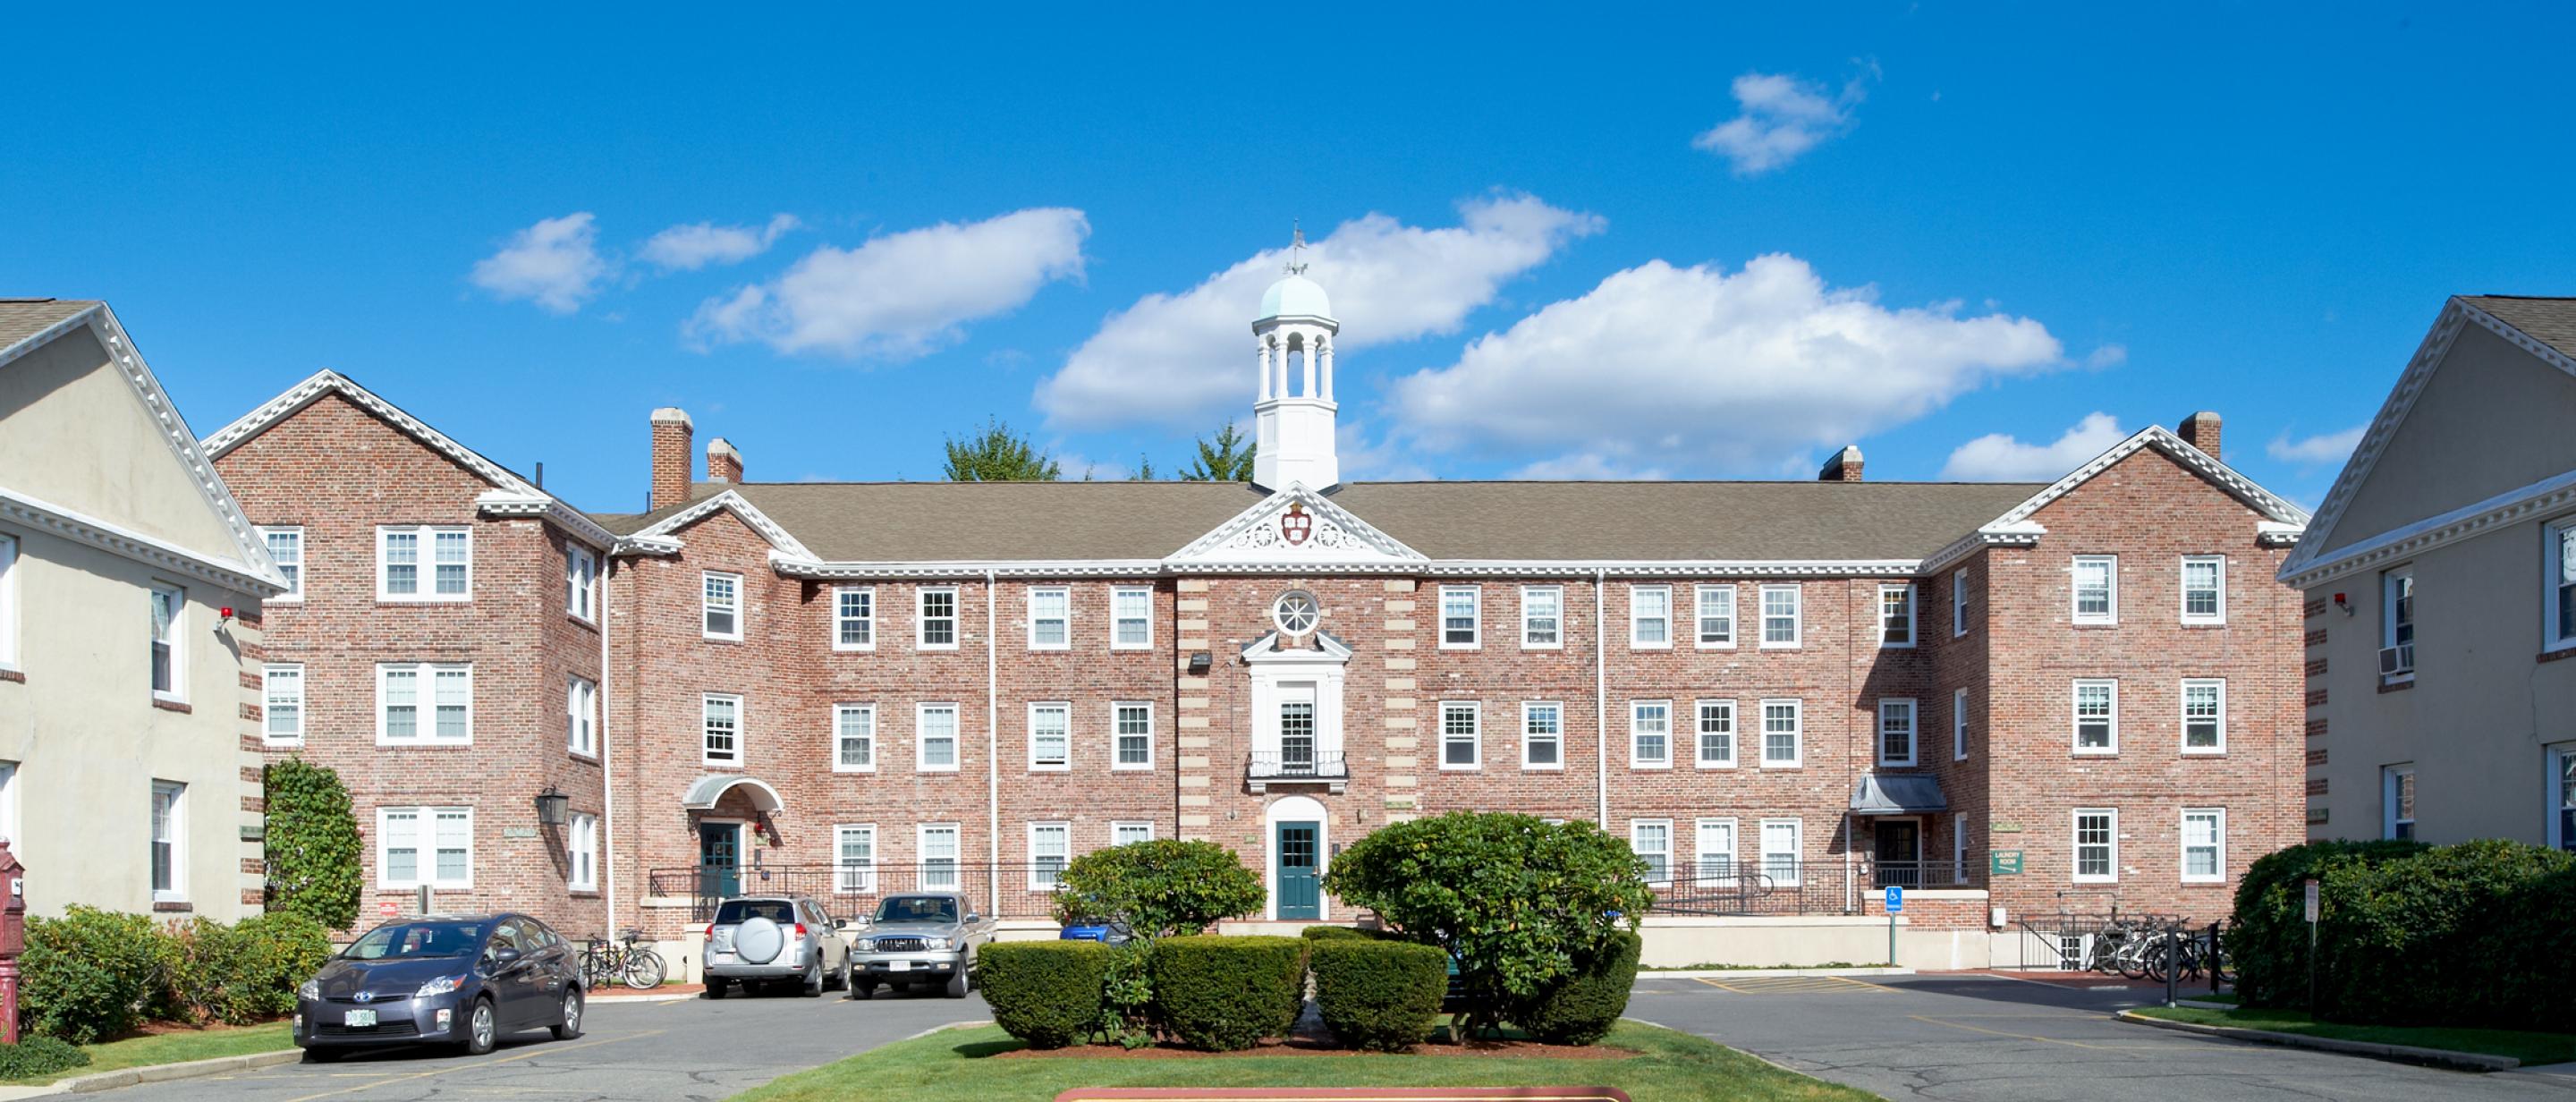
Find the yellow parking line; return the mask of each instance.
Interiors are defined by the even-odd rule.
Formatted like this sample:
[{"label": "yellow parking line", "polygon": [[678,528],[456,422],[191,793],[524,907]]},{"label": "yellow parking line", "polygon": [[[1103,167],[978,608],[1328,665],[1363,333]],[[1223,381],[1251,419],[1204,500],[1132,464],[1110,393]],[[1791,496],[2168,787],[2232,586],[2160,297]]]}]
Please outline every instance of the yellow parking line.
[{"label": "yellow parking line", "polygon": [[390,1076],[365,1084],[303,1096],[288,1102],[306,1102],[360,1092],[395,1083],[407,1082],[544,1056],[659,1035],[668,1030],[654,1030],[629,1036],[582,1042],[568,1045],[547,1045],[506,1057],[440,1068],[408,1075]]}]

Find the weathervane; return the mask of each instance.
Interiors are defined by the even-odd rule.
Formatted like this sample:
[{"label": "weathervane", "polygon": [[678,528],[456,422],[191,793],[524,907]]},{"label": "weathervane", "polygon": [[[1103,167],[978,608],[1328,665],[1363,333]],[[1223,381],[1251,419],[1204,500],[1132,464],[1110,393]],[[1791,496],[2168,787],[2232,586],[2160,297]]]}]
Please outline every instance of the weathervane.
[{"label": "weathervane", "polygon": [[1302,250],[1307,247],[1297,220],[1292,219],[1292,240],[1290,261],[1283,267],[1286,273],[1292,275],[1303,275],[1309,265],[1302,262]]}]

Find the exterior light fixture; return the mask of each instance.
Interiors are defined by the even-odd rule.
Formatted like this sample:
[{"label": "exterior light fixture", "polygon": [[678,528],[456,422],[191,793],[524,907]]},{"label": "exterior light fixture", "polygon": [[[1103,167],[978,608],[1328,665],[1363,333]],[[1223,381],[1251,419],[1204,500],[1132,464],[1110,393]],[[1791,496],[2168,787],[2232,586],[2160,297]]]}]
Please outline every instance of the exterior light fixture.
[{"label": "exterior light fixture", "polygon": [[1191,654],[1189,661],[1189,671],[1192,675],[1203,676],[1209,673],[1212,667],[1212,656],[1205,652]]},{"label": "exterior light fixture", "polygon": [[546,789],[536,796],[534,801],[539,824],[546,826],[564,826],[568,821],[569,797],[550,784]]}]

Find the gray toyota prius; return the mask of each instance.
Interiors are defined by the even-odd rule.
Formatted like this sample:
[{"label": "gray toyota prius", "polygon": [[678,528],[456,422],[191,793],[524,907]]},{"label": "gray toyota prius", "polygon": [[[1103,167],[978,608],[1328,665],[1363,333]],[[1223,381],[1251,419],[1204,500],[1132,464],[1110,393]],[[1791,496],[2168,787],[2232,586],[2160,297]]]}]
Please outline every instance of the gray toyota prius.
[{"label": "gray toyota prius", "polygon": [[544,1028],[559,1040],[579,1036],[585,1003],[575,948],[542,922],[518,913],[475,916],[432,916],[385,923],[365,933],[300,986],[293,1032],[310,1061],[328,1061],[352,1049],[403,1044],[440,1044],[472,1056],[490,1052],[501,1034]]}]

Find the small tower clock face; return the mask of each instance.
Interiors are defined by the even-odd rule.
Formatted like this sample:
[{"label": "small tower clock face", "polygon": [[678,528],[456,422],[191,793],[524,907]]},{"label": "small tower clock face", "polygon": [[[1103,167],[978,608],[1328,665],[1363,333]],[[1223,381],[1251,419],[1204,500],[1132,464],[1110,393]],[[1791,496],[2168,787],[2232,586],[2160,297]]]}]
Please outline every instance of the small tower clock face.
[{"label": "small tower clock face", "polygon": [[1313,595],[1301,590],[1294,590],[1280,596],[1274,604],[1272,612],[1274,622],[1281,632],[1291,635],[1302,635],[1314,629],[1320,617],[1320,607]]}]

